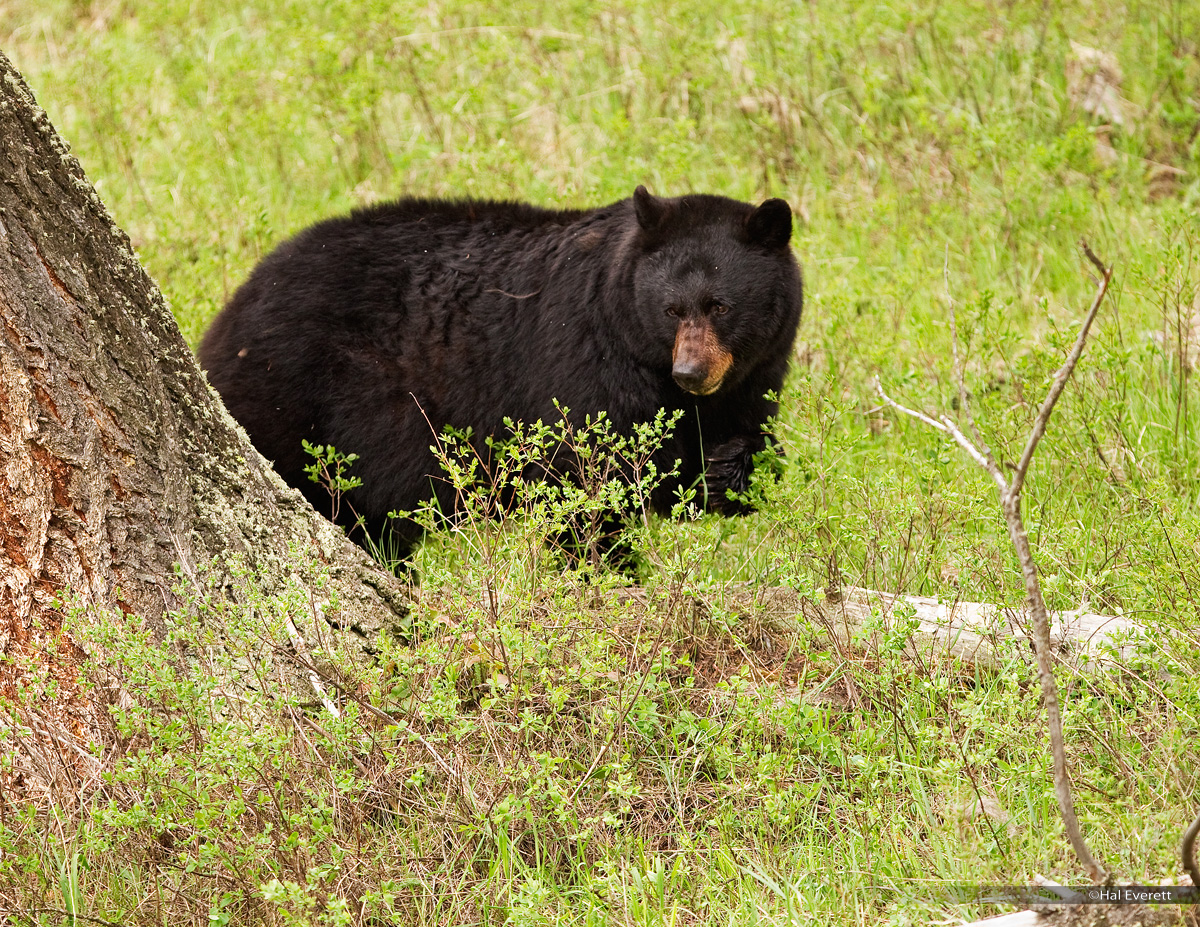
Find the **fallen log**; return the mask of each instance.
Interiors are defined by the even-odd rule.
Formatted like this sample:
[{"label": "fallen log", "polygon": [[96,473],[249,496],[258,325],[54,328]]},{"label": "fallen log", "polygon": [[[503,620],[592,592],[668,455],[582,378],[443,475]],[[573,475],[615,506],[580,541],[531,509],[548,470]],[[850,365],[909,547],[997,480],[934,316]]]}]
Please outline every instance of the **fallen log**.
[{"label": "fallen log", "polygon": [[[978,667],[996,669],[1016,652],[1032,654],[1032,626],[1024,608],[1012,608],[991,604],[896,594],[850,586],[818,599],[800,596],[793,588],[739,586],[705,600],[710,607],[722,604],[779,618],[800,617],[819,628],[839,646],[872,642],[904,621],[912,622],[906,649],[911,656],[924,659],[953,658]],[[1051,612],[1051,639],[1058,660],[1081,671],[1094,672],[1122,667],[1134,655],[1137,643],[1146,631],[1129,618],[1095,614],[1082,609]]]}]

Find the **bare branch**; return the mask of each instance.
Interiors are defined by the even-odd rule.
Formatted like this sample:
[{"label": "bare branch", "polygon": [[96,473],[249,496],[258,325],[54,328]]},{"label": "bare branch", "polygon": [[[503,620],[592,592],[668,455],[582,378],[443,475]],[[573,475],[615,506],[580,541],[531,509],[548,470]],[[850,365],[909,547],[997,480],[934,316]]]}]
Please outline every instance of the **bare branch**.
[{"label": "bare branch", "polygon": [[949,417],[943,415],[941,419],[945,429],[958,444],[971,456],[973,460],[989,474],[997,484],[998,490],[1002,494],[1010,489],[999,467],[989,455],[985,457],[957,427]]},{"label": "bare branch", "polygon": [[1089,259],[1100,269],[1103,276],[1099,284],[1091,306],[1084,320],[1076,341],[1067,359],[1056,373],[1050,390],[1039,411],[1012,480],[1013,491],[1019,495],[1035,450],[1043,435],[1050,416],[1082,353],[1092,323],[1105,296],[1113,273],[1112,268],[1105,268],[1086,243],[1081,240],[1081,245]]},{"label": "bare branch", "polygon": [[883,389],[877,376],[875,382],[876,390],[885,403],[891,406],[902,413],[918,420],[938,430],[949,433],[949,429],[944,424],[934,420],[924,414],[901,405],[888,396]]},{"label": "bare branch", "polygon": [[1185,832],[1181,847],[1181,855],[1184,868],[1190,876],[1193,886],[1200,887],[1200,864],[1198,864],[1196,850],[1197,838],[1200,834],[1200,816],[1197,816]]},{"label": "bare branch", "polygon": [[948,417],[942,415],[940,423],[922,413],[899,404],[884,391],[877,376],[875,382],[877,392],[885,403],[900,412],[949,435],[957,443],[981,466],[997,480],[1001,492],[1006,490],[1007,486],[999,469],[986,458]]},{"label": "bare branch", "polygon": [[1081,238],[1079,244],[1085,255],[1089,260],[1097,269],[1102,277],[1111,277],[1111,269],[1106,267],[1091,249],[1087,241]]},{"label": "bare branch", "polygon": [[[1078,859],[1095,882],[1102,883],[1108,878],[1106,871],[1092,855],[1083,837],[1075,810],[1066,761],[1059,697],[1053,671],[1049,615],[1041,592],[1037,569],[1021,516],[1021,488],[1033,456],[1056,403],[1081,356],[1089,331],[1112,277],[1112,268],[1106,268],[1085,243],[1081,242],[1085,255],[1101,272],[1103,277],[1071,352],[1062,367],[1057,371],[1049,393],[1039,410],[1012,482],[1008,482],[989,451],[984,455],[945,414],[938,421],[900,405],[886,395],[876,377],[876,389],[886,403],[899,411],[950,435],[975,461],[991,475],[998,488],[1001,506],[1022,571],[1033,628],[1033,639],[1043,700],[1046,709],[1052,757],[1055,792],[1065,830]],[[951,318],[955,367],[959,385],[960,405],[980,443],[986,449],[969,410],[952,314]],[[1185,837],[1185,857],[1195,839],[1196,824]]]},{"label": "bare branch", "polygon": [[1092,855],[1084,839],[1075,810],[1066,760],[1059,696],[1053,673],[1054,666],[1048,609],[1041,591],[1038,573],[1020,511],[1020,494],[1015,484],[1001,494],[1001,507],[1020,563],[1027,596],[1027,608],[1033,622],[1033,640],[1043,701],[1046,712],[1051,749],[1055,792],[1066,834],[1079,860],[1096,884],[1107,881],[1107,873]]}]

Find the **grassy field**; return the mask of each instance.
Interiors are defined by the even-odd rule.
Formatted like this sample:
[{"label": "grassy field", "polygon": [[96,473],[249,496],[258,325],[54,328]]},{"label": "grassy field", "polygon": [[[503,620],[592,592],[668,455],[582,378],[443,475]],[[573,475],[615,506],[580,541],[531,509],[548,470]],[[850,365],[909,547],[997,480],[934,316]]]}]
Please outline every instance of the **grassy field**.
[{"label": "grassy field", "polygon": [[[909,407],[954,414],[957,403],[950,320],[953,310],[974,413],[998,458],[1016,457],[1051,375],[1063,360],[1094,290],[1079,238],[1117,269],[1113,290],[1036,458],[1023,501],[1050,605],[1135,617],[1154,644],[1120,672],[1096,679],[1062,668],[1069,759],[1086,836],[1119,878],[1155,882],[1179,875],[1176,841],[1196,810],[1200,758],[1200,400],[1192,380],[1200,349],[1200,5],[1179,0],[1103,5],[924,0],[903,4],[677,0],[661,3],[358,3],[0,0],[0,40],[163,290],[191,345],[257,260],[289,233],[354,205],[403,194],[515,198],[564,207],[612,202],[645,182],[653,192],[787,198],[799,218],[794,246],[806,274],[805,316],[779,423],[788,469],[749,519],[654,523],[639,540],[647,563],[641,595],[564,571],[541,550],[536,518],[505,530],[474,522],[423,546],[413,641],[381,643],[381,663],[346,681],[340,718],[267,694],[238,703],[212,697],[226,655],[181,678],[154,645],[113,617],[81,616],[80,637],[120,643],[125,662],[109,669],[137,698],[117,712],[122,743],[107,755],[104,781],[74,802],[0,799],[0,918],[15,924],[631,924],[950,923],[1000,909],[949,898],[946,884],[1082,878],[1060,829],[1050,781],[1044,720],[1026,655],[1013,651],[998,671],[907,660],[903,620],[849,647],[833,646],[810,624],[731,605],[733,585],[789,586],[807,596],[836,583],[1020,606],[1024,592],[989,478],[936,434],[879,406],[874,378]],[[180,639],[202,645],[218,618],[232,650],[278,633],[295,595],[237,614],[207,606],[177,620]],[[1081,45],[1111,54],[1122,72],[1117,126],[1086,113],[1069,77]]]}]

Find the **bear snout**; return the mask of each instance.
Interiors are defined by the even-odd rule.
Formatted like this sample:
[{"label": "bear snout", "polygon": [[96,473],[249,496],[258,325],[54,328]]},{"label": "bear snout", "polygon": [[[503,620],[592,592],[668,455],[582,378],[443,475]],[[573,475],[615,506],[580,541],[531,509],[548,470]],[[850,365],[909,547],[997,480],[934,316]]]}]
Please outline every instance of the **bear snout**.
[{"label": "bear snout", "polygon": [[677,330],[672,359],[672,378],[682,389],[697,395],[710,395],[720,388],[733,362],[733,357],[722,345],[715,331],[707,320],[683,320]]},{"label": "bear snout", "polygon": [[675,362],[672,371],[672,377],[679,386],[689,392],[696,394],[702,394],[702,388],[708,378],[708,371],[697,364],[685,362]]}]

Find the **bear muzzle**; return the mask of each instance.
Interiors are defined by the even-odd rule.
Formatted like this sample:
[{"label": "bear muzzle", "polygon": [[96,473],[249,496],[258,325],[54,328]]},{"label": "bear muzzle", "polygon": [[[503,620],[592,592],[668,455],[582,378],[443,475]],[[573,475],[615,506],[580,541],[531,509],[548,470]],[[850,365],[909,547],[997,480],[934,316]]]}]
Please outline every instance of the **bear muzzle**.
[{"label": "bear muzzle", "polygon": [[706,321],[685,320],[678,326],[672,357],[672,377],[681,388],[696,395],[710,395],[720,388],[733,362],[733,357],[721,344],[711,325]]}]

